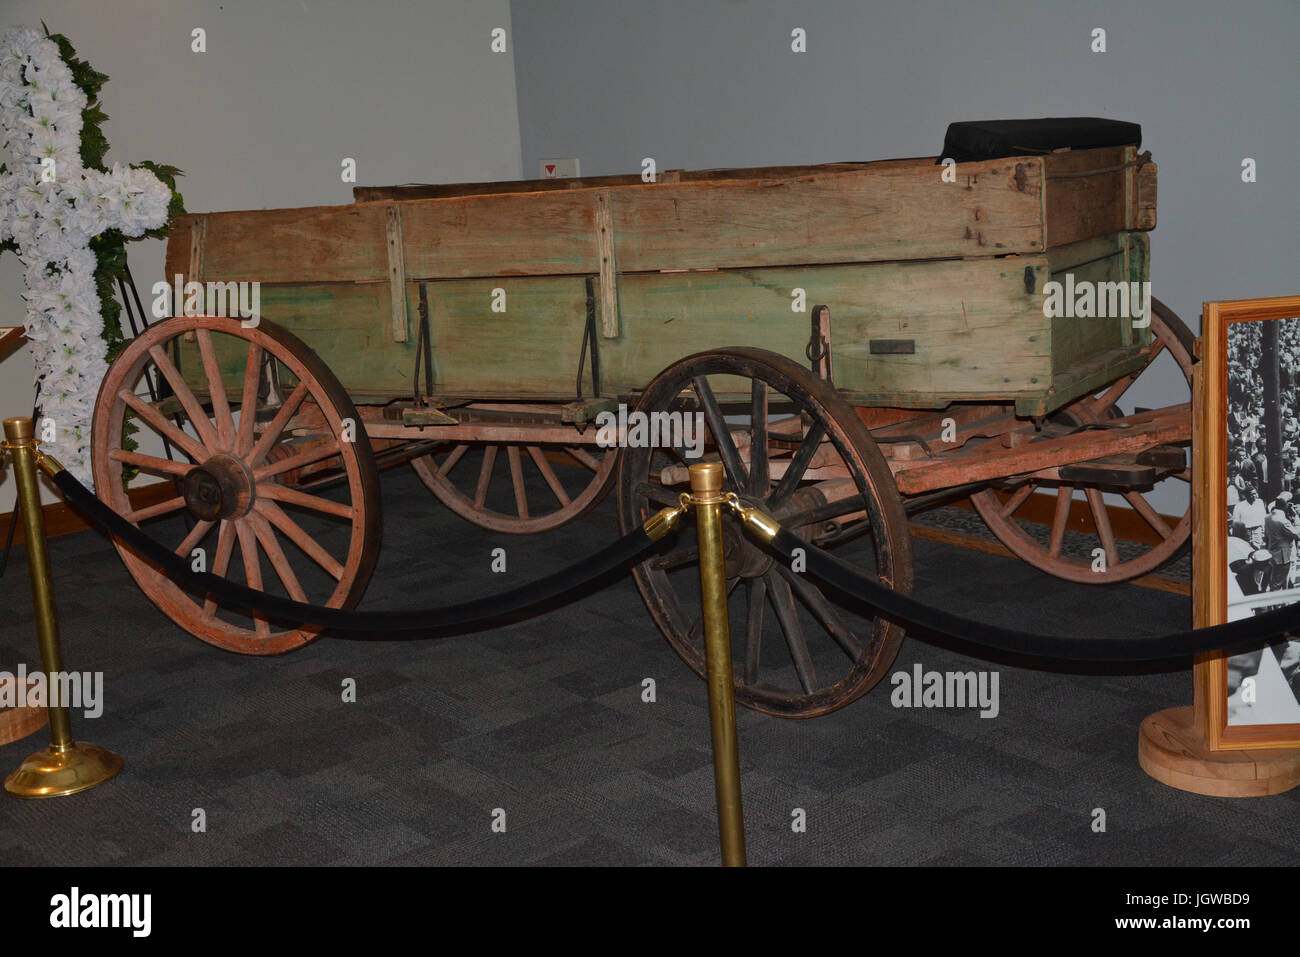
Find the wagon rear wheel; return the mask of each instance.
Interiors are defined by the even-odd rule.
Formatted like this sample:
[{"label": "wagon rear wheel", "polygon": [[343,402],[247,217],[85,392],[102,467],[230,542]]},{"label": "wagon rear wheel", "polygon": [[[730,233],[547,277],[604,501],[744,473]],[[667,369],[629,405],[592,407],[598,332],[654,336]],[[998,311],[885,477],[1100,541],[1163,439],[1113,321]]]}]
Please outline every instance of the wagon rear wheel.
[{"label": "wagon rear wheel", "polygon": [[609,489],[618,451],[584,444],[524,443],[462,442],[411,460],[417,475],[442,503],[470,522],[498,532],[527,534],[551,530],[577,517],[598,503]]},{"label": "wagon rear wheel", "polygon": [[[293,335],[267,321],[247,329],[237,320],[214,317],[176,317],[153,325],[132,341],[110,367],[100,388],[93,424],[93,473],[98,496],[122,516],[174,546],[177,554],[231,581],[298,600],[338,608],[352,607],[361,597],[377,560],[381,530],[378,474],[358,413],[337,380],[313,351]],[[120,544],[116,548],[132,577],[163,612],[192,634],[221,648],[247,654],[278,654],[300,646],[319,634],[319,627],[289,628],[234,613],[184,590]],[[328,495],[301,492],[285,480],[302,468],[332,458],[341,464],[346,479]],[[123,468],[133,468],[174,482],[155,505],[133,507],[123,486]],[[124,448],[124,424],[135,427],[137,448]],[[298,411],[311,407],[310,428],[299,428]],[[266,385],[277,377],[284,385],[284,397]],[[158,455],[163,439],[170,447],[170,456]]]},{"label": "wagon rear wheel", "polygon": [[[1093,584],[1121,582],[1152,572],[1178,554],[1188,542],[1191,531],[1191,501],[1180,518],[1169,521],[1149,501],[1152,488],[1127,488],[1094,482],[1029,480],[999,492],[989,488],[970,496],[975,508],[997,538],[1023,560],[1058,577],[1072,581]],[[1119,400],[1162,354],[1167,352],[1188,384],[1190,395],[1195,337],[1179,317],[1159,300],[1152,299],[1151,329],[1154,347],[1145,365],[1094,395],[1085,396],[1066,406],[1054,419],[1070,427],[1098,424],[1120,416]],[[1114,515],[1126,518],[1128,512],[1151,529],[1152,544],[1126,546],[1127,557],[1121,555]],[[1050,494],[1055,502],[1054,519],[1050,531],[1017,515],[1039,490]],[[1190,464],[1164,471],[1156,484],[1190,484]],[[1066,531],[1082,534],[1080,554],[1066,554]],[[1108,497],[1111,505],[1124,510],[1115,512],[1107,508]],[[1084,492],[1083,500],[1075,500],[1076,490]]]},{"label": "wagon rear wheel", "polygon": [[[646,388],[637,412],[698,415],[707,436],[703,457],[723,461],[728,489],[777,516],[787,528],[815,542],[838,537],[837,555],[900,591],[910,592],[912,575],[910,541],[900,498],[887,465],[860,420],[831,386],[789,359],[757,348],[695,354],[669,367]],[[809,717],[833,711],[869,690],[886,672],[897,653],[904,630],[826,591],[752,542],[729,513],[723,519],[737,701],[748,707],[783,717]],[[635,579],[652,616],[676,652],[701,677],[705,671],[697,553],[693,532],[687,529],[664,550],[634,568]],[[631,446],[624,450],[618,485],[620,523],[627,531],[685,491],[692,435],[659,428],[662,447]],[[848,523],[861,534],[844,536]]]}]

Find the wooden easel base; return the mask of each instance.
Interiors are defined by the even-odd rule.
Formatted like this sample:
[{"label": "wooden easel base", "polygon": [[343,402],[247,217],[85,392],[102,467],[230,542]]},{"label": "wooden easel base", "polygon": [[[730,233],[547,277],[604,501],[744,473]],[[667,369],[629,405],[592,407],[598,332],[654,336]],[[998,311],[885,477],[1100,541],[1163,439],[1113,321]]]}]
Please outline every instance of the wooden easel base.
[{"label": "wooden easel base", "polygon": [[1300,785],[1300,750],[1290,749],[1211,751],[1201,735],[1195,730],[1193,707],[1185,706],[1164,710],[1148,716],[1140,727],[1138,752],[1140,765],[1150,776],[1169,786],[1204,795],[1230,797],[1251,797],[1278,794]]}]

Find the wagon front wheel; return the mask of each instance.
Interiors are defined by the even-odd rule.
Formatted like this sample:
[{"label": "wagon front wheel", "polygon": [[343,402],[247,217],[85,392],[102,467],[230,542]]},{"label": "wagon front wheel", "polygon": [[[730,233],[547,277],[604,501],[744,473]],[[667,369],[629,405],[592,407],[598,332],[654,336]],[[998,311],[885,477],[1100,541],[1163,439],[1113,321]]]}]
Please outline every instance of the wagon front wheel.
[{"label": "wagon front wheel", "polygon": [[[325,364],[298,338],[265,320],[250,328],[230,318],[181,316],[151,326],[132,341],[108,369],[99,392],[93,424],[92,465],[97,495],[123,517],[169,544],[195,568],[259,590],[327,607],[350,608],[360,599],[377,561],[381,530],[378,473],[355,407]],[[205,596],[191,594],[119,543],[121,560],[147,596],[178,625],[212,645],[244,654],[278,654],[300,646],[319,634],[319,627],[288,627],[222,609]],[[309,494],[287,481],[301,469],[331,459],[341,464],[345,479],[328,494]],[[133,504],[124,486],[126,468],[165,479],[150,505]],[[287,395],[267,386],[278,379]]]},{"label": "wagon front wheel", "polygon": [[[620,524],[626,532],[688,489],[688,467],[697,460],[721,461],[726,488],[746,503],[761,507],[807,541],[831,543],[839,557],[901,592],[911,591],[910,540],[900,498],[887,465],[859,418],[829,385],[786,357],[757,349],[737,348],[693,355],[669,367],[646,388],[636,411],[659,419],[645,434],[659,434],[659,446],[634,445],[629,434],[618,481]],[[809,717],[834,711],[866,692],[883,677],[897,653],[904,629],[827,590],[750,539],[729,512],[723,522],[736,700],[749,708],[784,717]],[[695,530],[687,528],[662,550],[634,568],[635,579],[649,610],[672,647],[699,676],[706,673]]]}]

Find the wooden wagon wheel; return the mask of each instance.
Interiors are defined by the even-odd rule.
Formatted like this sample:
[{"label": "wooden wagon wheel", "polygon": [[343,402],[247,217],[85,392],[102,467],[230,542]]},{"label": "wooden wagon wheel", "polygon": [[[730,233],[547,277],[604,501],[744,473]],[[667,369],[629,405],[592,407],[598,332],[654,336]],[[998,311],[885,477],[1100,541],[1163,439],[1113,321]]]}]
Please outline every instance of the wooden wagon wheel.
[{"label": "wooden wagon wheel", "polygon": [[[93,425],[92,465],[97,495],[135,525],[152,519],[148,531],[161,539],[175,541],[177,554],[189,558],[202,547],[207,571],[248,586],[316,604],[346,608],[360,600],[377,560],[381,530],[378,473],[357,412],[339,383],[318,356],[295,336],[267,321],[246,329],[236,319],[205,317],[173,317],[148,328],[111,364],[99,391]],[[119,543],[118,552],[139,586],[173,621],[201,639],[222,648],[246,654],[278,654],[303,645],[321,631],[315,627],[288,629],[229,611],[183,590]],[[347,480],[329,498],[302,492],[282,481],[287,474],[328,457],[340,460]],[[154,505],[133,509],[122,483],[123,466],[179,481],[179,492]],[[123,424],[126,417],[142,431],[166,437],[188,459],[183,462],[123,448]],[[258,416],[258,394],[269,360],[278,363],[294,384],[282,404]],[[292,419],[305,402],[316,406],[326,426],[312,435],[289,437]],[[157,373],[172,397],[154,404],[138,393],[147,369]],[[263,554],[273,571],[264,575]]]},{"label": "wooden wagon wheel", "polygon": [[[1149,573],[1179,553],[1191,537],[1191,501],[1180,519],[1170,525],[1147,500],[1141,489],[1120,489],[1124,501],[1153,529],[1160,541],[1136,555],[1121,560],[1103,493],[1117,489],[1083,482],[1068,483],[1031,480],[1022,483],[1005,498],[992,489],[984,489],[970,497],[977,511],[999,540],[1023,560],[1062,579],[1084,583],[1109,583],[1125,581]],[[1160,301],[1153,298],[1151,324],[1154,347],[1144,366],[1116,381],[1096,395],[1085,396],[1065,407],[1056,418],[1071,426],[1099,423],[1121,416],[1116,403],[1164,351],[1172,357],[1187,381],[1190,393],[1195,338],[1179,317]],[[1104,567],[1097,569],[1095,559],[1070,556],[1062,553],[1074,490],[1083,489],[1088,507],[1087,525],[1079,531],[1095,540],[1086,549],[1092,554],[1094,542],[1104,555]],[[1038,489],[1055,489],[1055,513],[1049,542],[1042,543],[1015,514]],[[1190,466],[1169,476],[1170,480],[1191,483]]]},{"label": "wooden wagon wheel", "polygon": [[[442,503],[470,522],[495,531],[525,535],[550,530],[578,517],[600,501],[610,486],[619,450],[579,444],[523,443],[459,442],[444,452],[435,451],[415,459],[411,463],[418,476]],[[536,470],[548,488],[541,501],[529,500],[526,476]],[[552,458],[570,458],[574,465],[557,467]]]},{"label": "wooden wagon wheel", "polygon": [[[836,554],[905,593],[912,588],[911,546],[901,501],[885,461],[860,420],[830,386],[788,358],[753,348],[693,354],[668,368],[648,386],[638,405],[638,412],[702,414],[709,441],[708,455],[722,460],[729,488],[747,503],[760,505],[806,539],[857,515],[870,529]],[[869,690],[890,667],[903,637],[903,628],[841,602],[752,542],[729,513],[723,523],[738,702],[780,717],[809,717],[833,711]],[[665,550],[634,568],[634,576],[651,614],[675,650],[697,674],[704,675],[703,629],[699,609],[698,555],[693,530],[688,528]],[[627,531],[664,505],[676,503],[690,459],[683,442],[655,448],[625,448],[618,486],[620,523]]]}]

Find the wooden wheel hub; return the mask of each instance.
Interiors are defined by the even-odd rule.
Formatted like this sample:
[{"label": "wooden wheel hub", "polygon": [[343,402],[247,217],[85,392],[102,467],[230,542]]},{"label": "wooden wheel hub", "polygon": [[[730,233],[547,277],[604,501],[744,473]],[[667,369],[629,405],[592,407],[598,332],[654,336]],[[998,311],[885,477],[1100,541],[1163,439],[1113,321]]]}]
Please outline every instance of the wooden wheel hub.
[{"label": "wooden wheel hub", "polygon": [[225,453],[216,455],[188,471],[184,476],[182,489],[187,509],[196,518],[203,521],[214,521],[238,518],[248,513],[252,506],[254,485],[253,475],[241,460]]}]

